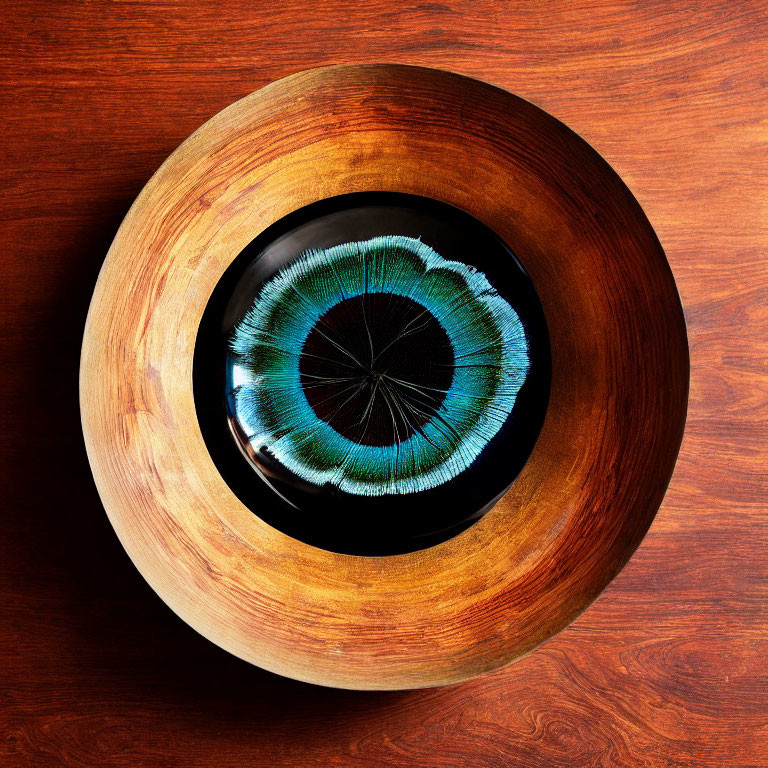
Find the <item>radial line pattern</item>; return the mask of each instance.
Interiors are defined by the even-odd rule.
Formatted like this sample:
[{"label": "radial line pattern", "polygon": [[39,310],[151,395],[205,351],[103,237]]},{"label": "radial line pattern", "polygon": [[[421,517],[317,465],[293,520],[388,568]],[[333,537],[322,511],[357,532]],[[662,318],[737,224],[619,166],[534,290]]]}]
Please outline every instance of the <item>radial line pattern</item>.
[{"label": "radial line pattern", "polygon": [[319,485],[330,484],[350,493],[373,496],[419,492],[446,483],[473,463],[510,415],[530,367],[525,330],[516,312],[479,271],[461,262],[446,260],[420,240],[401,236],[385,236],[304,253],[266,282],[231,338],[231,349],[237,360],[236,415],[255,450],[265,449],[303,480]]}]

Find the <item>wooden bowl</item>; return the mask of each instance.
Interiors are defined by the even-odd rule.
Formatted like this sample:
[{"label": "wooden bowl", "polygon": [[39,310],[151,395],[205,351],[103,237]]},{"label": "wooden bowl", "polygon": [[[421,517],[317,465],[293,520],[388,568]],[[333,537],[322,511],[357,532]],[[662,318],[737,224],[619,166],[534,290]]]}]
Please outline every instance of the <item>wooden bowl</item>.
[{"label": "wooden bowl", "polygon": [[[686,332],[678,294],[661,246],[636,200],[604,160],[565,125],[520,98],[481,82],[441,71],[393,65],[326,67],[289,76],[246,97],[208,121],[170,156],[139,195],[118,232],[97,283],[85,331],[80,382],[83,429],[93,473],[110,520],[133,562],[166,603],[193,628],[239,657],[276,673],[323,685],[361,689],[403,689],[456,682],[511,662],[567,625],[594,600],[626,562],[648,529],[669,483],[685,424],[689,369]],[[536,286],[548,324],[552,358],[551,396],[542,432],[525,467],[500,503],[460,535],[431,548],[396,556],[362,557],[318,549],[271,528],[239,500],[216,469],[202,437],[193,399],[192,363],[198,325],[218,279],[251,239],[286,214],[322,198],[372,190],[404,192],[433,198],[466,210],[497,233],[520,258]]]}]

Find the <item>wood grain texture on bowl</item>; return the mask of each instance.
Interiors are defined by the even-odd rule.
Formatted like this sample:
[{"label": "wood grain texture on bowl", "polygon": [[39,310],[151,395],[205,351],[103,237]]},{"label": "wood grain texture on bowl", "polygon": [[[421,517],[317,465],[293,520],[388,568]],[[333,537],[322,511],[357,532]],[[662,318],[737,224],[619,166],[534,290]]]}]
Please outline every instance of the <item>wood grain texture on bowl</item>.
[{"label": "wood grain texture on bowl", "polygon": [[[682,436],[688,392],[688,351],[681,306],[665,255],[641,208],[609,165],[570,129],[522,99],[480,82],[440,71],[390,65],[363,65],[312,70],[280,80],[226,108],[197,131],[164,163],[135,202],[116,237],[100,275],[87,321],[81,368],[82,420],[91,467],[111,522],[134,563],[159,595],[192,627],[239,657],[281,674],[330,686],[372,689],[410,688],[448,683],[480,674],[516,659],[574,619],[620,570],[647,531],[668,484]],[[278,218],[318,199],[371,189],[431,196],[466,210],[496,231],[519,256],[537,287],[548,320],[553,356],[552,395],[543,431],[526,467],[501,502],[472,528],[439,546],[406,555],[378,558],[346,556],[310,547],[267,526],[235,497],[216,470],[200,435],[192,393],[192,356],[199,321],[219,276],[248,242]]]}]

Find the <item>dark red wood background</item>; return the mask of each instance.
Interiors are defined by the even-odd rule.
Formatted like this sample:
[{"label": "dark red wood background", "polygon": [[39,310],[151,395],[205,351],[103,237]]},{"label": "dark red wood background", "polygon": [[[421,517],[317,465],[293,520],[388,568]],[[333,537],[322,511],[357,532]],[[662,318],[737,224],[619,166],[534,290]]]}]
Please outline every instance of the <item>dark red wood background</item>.
[{"label": "dark red wood background", "polygon": [[[747,0],[720,2],[445,2],[169,1],[68,2],[6,0],[0,11],[2,111],[0,226],[0,500],[0,766],[211,766],[379,766],[495,768],[541,766],[768,767],[768,533],[766,479],[768,464],[768,186],[768,3]],[[662,509],[645,541],[622,575],[574,625],[514,666],[468,684],[420,692],[366,694],[321,689],[281,679],[236,660],[198,636],[167,609],[137,574],[110,529],[91,479],[79,429],[77,382],[79,346],[90,293],[111,239],[131,202],[160,162],[198,125],[235,99],[291,71],[329,63],[385,60],[442,67],[483,78],[536,102],[584,136],[612,163],[644,206],[675,271],[689,324],[692,370],[689,422],[678,466]]]}]

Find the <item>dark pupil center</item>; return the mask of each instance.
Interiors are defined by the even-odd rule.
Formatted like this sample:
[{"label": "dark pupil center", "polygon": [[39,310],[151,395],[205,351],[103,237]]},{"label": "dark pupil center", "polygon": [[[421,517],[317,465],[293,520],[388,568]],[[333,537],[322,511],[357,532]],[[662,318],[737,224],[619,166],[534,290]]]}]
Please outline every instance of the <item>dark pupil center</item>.
[{"label": "dark pupil center", "polygon": [[382,446],[404,441],[435,416],[453,379],[454,355],[447,334],[435,317],[421,305],[406,297],[380,293],[372,293],[344,300],[325,313],[310,332],[301,351],[299,367],[303,389],[315,413],[342,435],[360,444]]}]

